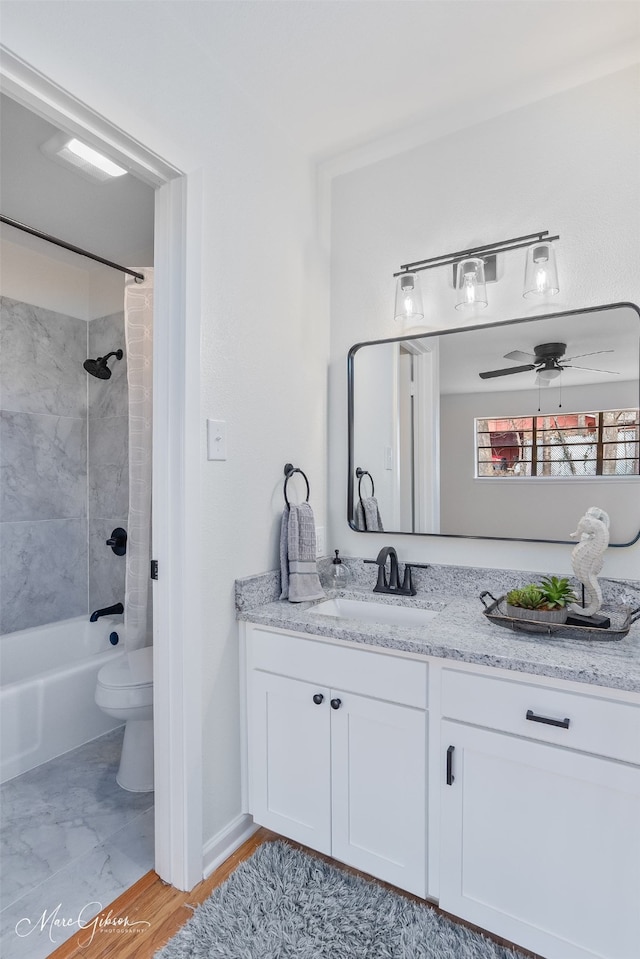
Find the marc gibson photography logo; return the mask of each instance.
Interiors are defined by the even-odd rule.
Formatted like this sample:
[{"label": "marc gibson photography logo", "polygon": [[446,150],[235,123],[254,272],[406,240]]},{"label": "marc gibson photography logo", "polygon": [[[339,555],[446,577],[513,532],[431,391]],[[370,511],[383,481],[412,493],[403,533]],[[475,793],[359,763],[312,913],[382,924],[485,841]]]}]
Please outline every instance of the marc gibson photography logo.
[{"label": "marc gibson photography logo", "polygon": [[50,910],[46,909],[37,918],[23,917],[16,923],[15,932],[21,939],[29,936],[46,934],[52,944],[58,944],[70,938],[73,929],[77,928],[80,932],[77,939],[78,945],[82,947],[90,945],[98,934],[109,933],[131,934],[142,932],[152,924],[148,921],[140,919],[132,920],[127,916],[116,915],[111,908],[104,916],[102,904],[94,901],[83,906],[76,916],[65,916],[62,912],[62,902]]}]

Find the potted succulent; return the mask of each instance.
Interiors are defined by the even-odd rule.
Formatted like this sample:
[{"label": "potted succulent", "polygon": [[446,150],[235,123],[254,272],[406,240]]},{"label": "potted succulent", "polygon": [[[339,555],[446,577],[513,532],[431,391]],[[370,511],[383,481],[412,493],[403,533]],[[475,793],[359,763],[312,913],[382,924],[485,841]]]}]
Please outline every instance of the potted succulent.
[{"label": "potted succulent", "polygon": [[506,595],[507,615],[512,617],[537,622],[559,624],[566,622],[568,611],[566,606],[577,598],[567,577],[543,577],[540,582],[535,584],[530,584],[522,588],[512,590]]}]

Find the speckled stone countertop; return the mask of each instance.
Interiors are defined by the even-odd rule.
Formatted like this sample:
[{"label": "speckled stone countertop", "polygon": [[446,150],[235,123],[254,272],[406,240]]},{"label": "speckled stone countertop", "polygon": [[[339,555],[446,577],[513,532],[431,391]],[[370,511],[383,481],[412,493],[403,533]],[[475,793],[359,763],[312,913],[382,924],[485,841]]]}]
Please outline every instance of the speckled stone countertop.
[{"label": "speckled stone countertop", "polygon": [[[327,597],[341,596],[438,610],[438,614],[425,626],[417,627],[381,625],[314,613],[315,603],[291,603],[277,599],[279,591],[276,573],[236,581],[236,602],[238,619],[263,626],[452,660],[640,693],[640,621],[633,624],[628,634],[619,640],[576,639],[508,629],[493,623],[484,616],[478,590],[471,595],[460,585],[489,587],[497,597],[513,586],[517,577],[528,583],[535,574],[517,574],[494,570],[466,570],[457,576],[458,567],[440,567],[441,576],[434,567],[427,582],[419,583],[417,597],[400,599],[382,594],[373,594],[371,585],[363,586],[356,571],[354,587],[337,593],[327,590]],[[634,581],[613,583],[609,580],[604,600],[640,606],[639,584]]]}]

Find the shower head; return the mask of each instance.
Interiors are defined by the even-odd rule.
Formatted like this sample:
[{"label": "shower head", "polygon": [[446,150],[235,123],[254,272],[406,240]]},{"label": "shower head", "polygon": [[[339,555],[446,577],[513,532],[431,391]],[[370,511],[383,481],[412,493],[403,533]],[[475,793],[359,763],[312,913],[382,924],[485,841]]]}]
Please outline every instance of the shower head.
[{"label": "shower head", "polygon": [[112,371],[107,365],[107,361],[111,356],[115,356],[117,360],[121,360],[124,352],[120,349],[109,353],[106,356],[95,359],[88,359],[84,361],[83,366],[86,371],[93,376],[100,379],[108,379],[112,376]]}]

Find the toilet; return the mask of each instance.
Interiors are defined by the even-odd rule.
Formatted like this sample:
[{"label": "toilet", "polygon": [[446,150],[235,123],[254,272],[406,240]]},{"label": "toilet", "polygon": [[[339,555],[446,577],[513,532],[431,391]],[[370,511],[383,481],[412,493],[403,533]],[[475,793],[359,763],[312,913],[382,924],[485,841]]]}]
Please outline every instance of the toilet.
[{"label": "toilet", "polygon": [[98,674],[95,696],[95,702],[105,713],[126,723],[120,764],[116,779],[119,785],[126,790],[136,792],[152,791],[154,787],[153,772],[153,665],[152,661],[153,647],[149,646],[126,653],[101,668]]}]

